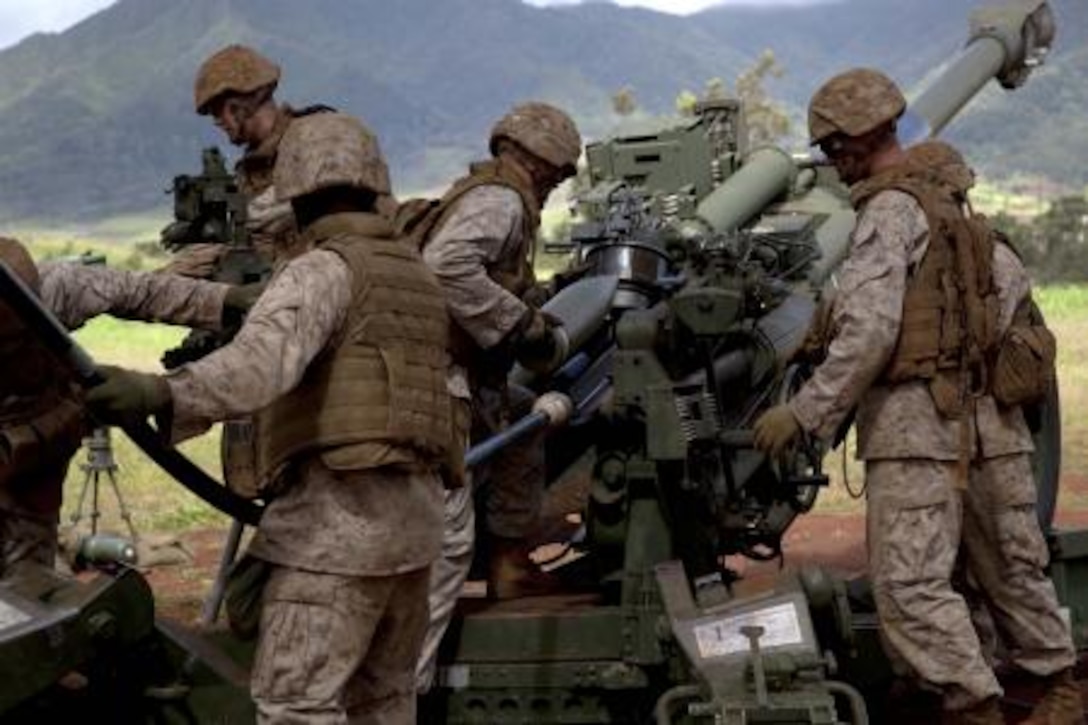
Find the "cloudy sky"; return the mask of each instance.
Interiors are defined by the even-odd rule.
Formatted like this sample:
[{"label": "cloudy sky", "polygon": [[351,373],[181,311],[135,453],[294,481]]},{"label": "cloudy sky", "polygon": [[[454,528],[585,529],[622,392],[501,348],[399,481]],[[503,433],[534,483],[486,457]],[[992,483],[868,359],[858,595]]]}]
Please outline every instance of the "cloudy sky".
[{"label": "cloudy sky", "polygon": [[[33,32],[58,32],[64,30],[97,11],[113,4],[116,0],[0,0],[0,49],[14,44]],[[688,14],[716,4],[804,4],[813,0],[613,0],[617,4],[627,6],[641,6],[678,14]],[[525,0],[535,5],[577,4],[583,0]]]}]

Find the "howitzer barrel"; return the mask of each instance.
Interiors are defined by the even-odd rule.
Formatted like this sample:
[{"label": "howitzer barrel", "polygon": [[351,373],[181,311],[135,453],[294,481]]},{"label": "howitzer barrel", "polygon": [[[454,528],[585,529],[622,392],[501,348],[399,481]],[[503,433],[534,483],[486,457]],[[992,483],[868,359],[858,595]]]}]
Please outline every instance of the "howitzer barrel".
[{"label": "howitzer barrel", "polygon": [[1016,0],[1006,4],[976,11],[971,17],[971,38],[963,51],[911,105],[901,131],[901,140],[908,145],[939,133],[969,100],[991,79],[996,77],[1006,89],[1016,88],[1025,81],[1032,68],[1040,63],[1049,49],[1055,34],[1054,20],[1046,0]]},{"label": "howitzer barrel", "polygon": [[797,167],[789,154],[779,148],[767,146],[758,148],[749,155],[740,169],[700,202],[696,210],[696,217],[716,232],[727,232],[735,230],[762,211],[773,201],[789,190],[797,174]]}]

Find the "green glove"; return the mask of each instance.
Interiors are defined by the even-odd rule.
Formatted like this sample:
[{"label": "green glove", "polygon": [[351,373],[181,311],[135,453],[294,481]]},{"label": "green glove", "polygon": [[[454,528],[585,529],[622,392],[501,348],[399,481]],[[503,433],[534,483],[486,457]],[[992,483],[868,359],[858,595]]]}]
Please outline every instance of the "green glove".
[{"label": "green glove", "polygon": [[266,285],[265,281],[240,285],[232,285],[224,297],[222,309],[222,321],[225,328],[234,327],[240,325],[246,314],[263,292]]},{"label": "green glove", "polygon": [[771,408],[761,415],[754,425],[754,444],[757,449],[774,456],[780,455],[784,450],[801,432],[801,427],[789,406],[782,404]]},{"label": "green glove", "polygon": [[515,355],[518,362],[528,369],[540,373],[548,373],[566,359],[569,346],[566,334],[560,322],[555,318],[537,309],[529,308],[524,317],[515,344]]},{"label": "green glove", "polygon": [[105,381],[89,390],[86,396],[86,404],[96,419],[105,424],[119,424],[132,419],[145,419],[149,416],[166,412],[173,405],[169,387],[161,376],[133,371],[107,365],[97,367]]}]

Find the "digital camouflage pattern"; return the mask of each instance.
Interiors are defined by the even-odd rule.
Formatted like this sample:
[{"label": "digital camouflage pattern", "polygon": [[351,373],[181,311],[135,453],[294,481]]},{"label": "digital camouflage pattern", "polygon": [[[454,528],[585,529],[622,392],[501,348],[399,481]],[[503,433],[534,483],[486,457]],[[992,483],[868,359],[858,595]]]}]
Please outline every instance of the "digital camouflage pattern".
[{"label": "digital camouflage pattern", "polygon": [[337,253],[348,266],[352,283],[352,298],[344,324],[323,354],[313,361],[301,383],[261,411],[259,477],[292,456],[308,450],[321,450],[323,459],[335,470],[355,470],[400,462],[441,464],[448,461],[459,469],[462,450],[451,442],[450,396],[447,389],[449,320],[441,288],[422,262],[416,249],[393,234],[393,224],[376,213],[329,213],[309,225],[302,236],[310,246]]},{"label": "digital camouflage pattern", "polygon": [[954,462],[917,460],[879,460],[866,463],[869,570],[885,640],[922,680],[942,687],[946,710],[964,709],[1002,691],[984,654],[966,602],[950,583],[960,545],[980,603],[985,603],[1014,664],[1036,675],[1046,676],[1070,667],[1076,658],[1069,631],[1061,616],[1054,588],[1044,571],[1048,554],[1035,514],[1035,490],[1029,458],[1025,453],[986,459],[972,466],[966,491],[957,488],[957,466]]},{"label": "digital camouflage pattern", "polygon": [[531,253],[534,241],[523,224],[526,211],[518,192],[504,186],[486,185],[473,188],[457,201],[440,227],[436,229],[422,250],[423,259],[438,279],[446,293],[448,310],[453,320],[482,348],[493,348],[514,329],[528,310],[527,304],[488,275],[488,269],[500,266],[522,265]]},{"label": "digital camouflage pattern", "polygon": [[41,265],[42,282],[41,295],[44,304],[70,329],[78,328],[91,318],[104,313],[122,318],[164,322],[203,329],[215,330],[220,328],[223,304],[229,285],[182,278],[150,272],[133,272],[100,265],[85,265],[74,263],[48,262]]},{"label": "digital camouflage pattern", "polygon": [[[33,405],[20,404],[17,396],[6,395],[0,410],[0,434],[4,439],[0,460],[4,472],[14,477],[0,486],[0,576],[19,562],[31,562],[52,567],[57,545],[57,524],[63,484],[70,457],[78,448],[84,424],[80,398],[73,392],[67,392],[63,376],[35,355],[34,344],[25,342],[18,350],[18,360],[58,377],[45,389],[35,389]],[[76,328],[102,312],[129,319],[149,319],[209,328],[218,328],[228,286],[163,276],[69,263],[45,263],[30,275],[39,289],[43,303],[68,327]],[[19,378],[19,365],[5,364],[5,383]]]},{"label": "digital camouflage pattern", "polygon": [[582,150],[581,136],[575,124],[568,114],[552,105],[539,102],[529,102],[515,106],[493,126],[490,138],[490,148],[493,154],[497,153],[497,143],[499,139],[508,138],[539,158],[560,169],[566,169],[572,175]]},{"label": "digital camouflage pattern", "polygon": [[897,85],[880,71],[869,68],[855,68],[832,77],[817,90],[810,101],[808,112],[808,123],[810,142],[814,146],[837,132],[852,137],[860,136],[883,124],[898,118],[906,108],[906,100]]},{"label": "digital camouflage pattern", "polygon": [[[838,288],[831,311],[832,339],[824,362],[789,404],[804,429],[823,439],[830,440],[856,405],[858,457],[864,459],[915,458],[956,461],[960,452],[960,422],[939,415],[926,382],[912,381],[896,385],[874,384],[890,359],[897,342],[908,271],[919,265],[928,245],[928,229],[923,209],[911,195],[897,191],[883,191],[868,202],[852,236],[851,249],[838,274]],[[990,396],[978,398],[975,415],[969,422],[975,432],[970,436],[974,450],[985,458],[1032,451],[1032,441],[1019,408],[1001,409]],[[999,324],[1006,324],[1029,285],[1018,260],[1006,249],[993,259],[1000,306]]]},{"label": "digital camouflage pattern", "polygon": [[[428,565],[437,553],[441,527],[442,487],[436,475],[417,476],[398,486],[364,486],[355,480],[363,471],[333,471],[323,464],[318,453],[284,467],[272,482],[272,489],[280,494],[266,507],[251,553],[272,563],[326,573],[378,577]],[[205,431],[213,422],[258,411],[297,385],[313,360],[321,354],[346,320],[351,288],[348,269],[343,260],[331,251],[316,249],[287,263],[250,310],[242,329],[231,343],[205,357],[165,374],[174,400],[173,442],[181,441]]]},{"label": "digital camouflage pattern", "polygon": [[[317,454],[292,462],[272,476],[271,487],[278,494],[267,507],[251,551],[257,557],[285,566],[346,575],[384,575],[427,566],[439,551],[441,488],[437,475],[417,476],[402,486],[363,485],[355,481],[358,471],[331,471]],[[298,385],[310,364],[327,348],[345,322],[351,297],[350,273],[344,261],[334,252],[316,249],[289,262],[278,272],[248,314],[245,324],[229,345],[165,375],[174,400],[173,442],[200,434],[216,421],[256,412]]]},{"label": "digital camouflage pattern", "polygon": [[207,115],[210,102],[226,93],[247,94],[267,86],[273,86],[280,80],[280,67],[253,49],[246,46],[234,44],[226,47],[218,51],[204,61],[198,70],[194,84],[194,107],[198,114]]},{"label": "digital camouflage pattern", "polygon": [[[530,256],[534,242],[535,225],[526,223],[532,212],[518,192],[504,185],[484,184],[470,189],[454,201],[422,247],[423,258],[444,289],[451,320],[482,350],[497,348],[517,328],[529,308],[516,294],[497,281],[495,271],[516,273]],[[471,566],[476,529],[474,493],[486,487],[487,530],[510,538],[524,536],[537,515],[544,482],[542,466],[531,465],[533,455],[542,456],[539,437],[534,437],[502,452],[496,460],[473,471],[465,488],[447,492],[444,510],[441,557],[433,564],[429,597],[430,621],[417,668],[417,686],[424,692],[433,685],[438,649]],[[469,370],[458,363],[451,364],[447,384],[452,395],[472,405],[465,434],[471,444],[500,429],[503,421],[518,417],[505,409],[500,391],[472,389]],[[480,424],[485,420],[493,421],[490,427]]]},{"label": "digital camouflage pattern", "polygon": [[285,201],[326,188],[336,186],[348,186],[368,190],[380,195],[392,193],[388,170],[375,135],[358,120],[346,114],[329,112],[314,114],[295,119],[289,126],[280,143],[273,178],[277,201]]},{"label": "digital camouflage pattern", "polygon": [[[831,313],[832,338],[825,360],[789,404],[803,428],[825,439],[839,428],[852,405],[857,404],[858,456],[866,461],[869,570],[883,633],[896,658],[905,661],[920,678],[943,689],[946,710],[960,710],[975,706],[1001,690],[984,656],[965,601],[951,583],[962,542],[963,563],[1018,664],[1036,675],[1049,675],[1071,666],[1074,655],[1070,632],[1061,619],[1053,586],[1044,573],[1046,550],[1034,511],[1035,488],[1030,465],[1031,438],[1019,408],[1001,409],[988,395],[977,399],[974,414],[965,418],[972,451],[966,491],[959,473],[960,422],[938,414],[927,386],[922,380],[890,384],[878,381],[897,344],[908,275],[919,266],[929,244],[929,230],[923,209],[911,195],[893,190],[878,192],[864,205],[851,239],[851,249],[842,266]],[[999,304],[998,328],[1005,329],[1030,286],[1025,271],[1012,251],[1000,243],[994,250],[993,277]]]},{"label": "digital camouflage pattern", "polygon": [[340,725],[346,722],[374,725],[407,725],[415,722],[415,688],[410,674],[427,620],[427,569],[386,577],[348,577],[276,567],[267,585],[261,624],[262,635],[254,660],[251,689],[257,707],[258,723],[306,723],[310,725]]},{"label": "digital camouflage pattern", "polygon": [[[308,451],[291,458],[274,474],[265,494],[270,498],[247,554],[281,567],[278,581],[270,583],[251,686],[261,722],[346,722],[411,722],[413,680],[414,664],[426,616],[425,590],[430,565],[440,550],[443,485],[432,467],[406,464],[356,470],[332,470],[321,451]],[[231,343],[167,375],[174,401],[174,440],[199,433],[214,421],[256,412],[299,385],[311,364],[335,341],[346,322],[353,288],[350,270],[338,253],[316,248],[280,266]]]},{"label": "digital camouflage pattern", "polygon": [[165,376],[174,397],[174,440],[179,441],[202,433],[216,421],[259,410],[296,385],[310,362],[320,353],[346,318],[351,289],[349,272],[342,260],[333,252],[314,250],[287,263],[274,277],[248,313],[245,323],[231,343],[199,360],[178,368]]},{"label": "digital camouflage pattern", "polygon": [[[508,539],[521,539],[532,532],[541,510],[545,479],[544,439],[547,431],[541,431],[516,442],[488,461],[471,469],[464,487],[446,492],[442,529],[441,554],[432,567],[429,601],[430,620],[417,666],[417,686],[422,693],[433,685],[437,665],[438,651],[469,573],[473,557],[476,528],[476,495],[482,496],[487,532]],[[499,432],[508,420],[515,420],[530,412],[535,397],[526,389],[512,385],[505,396],[491,388],[476,389],[471,407],[463,400],[462,416],[472,422],[465,424],[466,448]]]}]

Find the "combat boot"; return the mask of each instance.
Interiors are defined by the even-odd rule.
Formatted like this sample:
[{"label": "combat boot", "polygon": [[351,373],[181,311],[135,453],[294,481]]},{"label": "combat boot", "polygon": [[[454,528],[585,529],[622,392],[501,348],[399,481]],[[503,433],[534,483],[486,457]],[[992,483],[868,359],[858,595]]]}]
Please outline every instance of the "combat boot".
[{"label": "combat boot", "polygon": [[971,707],[960,710],[947,710],[942,713],[942,725],[1005,725],[1005,720],[999,705],[998,697],[993,696]]},{"label": "combat boot", "polygon": [[555,577],[540,570],[530,558],[532,548],[525,540],[496,537],[491,541],[490,558],[488,564],[488,597],[497,600],[504,600],[558,593],[560,584]]},{"label": "combat boot", "polygon": [[1081,725],[1085,724],[1083,699],[1080,686],[1074,677],[1073,670],[1069,668],[1044,678],[1046,683],[1046,689],[1042,698],[1022,725]]}]

